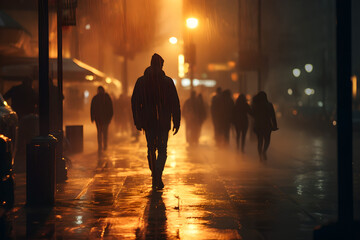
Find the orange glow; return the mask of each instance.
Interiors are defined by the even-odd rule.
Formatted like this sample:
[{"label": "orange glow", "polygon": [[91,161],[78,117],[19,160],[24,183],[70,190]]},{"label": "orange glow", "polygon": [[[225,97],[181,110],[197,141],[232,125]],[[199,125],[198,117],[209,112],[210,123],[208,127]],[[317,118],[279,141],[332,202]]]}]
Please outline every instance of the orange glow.
[{"label": "orange glow", "polygon": [[357,76],[355,75],[351,77],[352,83],[352,92],[353,98],[356,98],[357,92]]},{"label": "orange glow", "polygon": [[233,93],[233,99],[235,99],[236,100],[240,94],[238,93]]},{"label": "orange glow", "polygon": [[186,24],[188,28],[193,29],[197,27],[198,25],[198,19],[191,17],[193,18],[189,18],[186,20]]},{"label": "orange glow", "polygon": [[112,79],[110,77],[106,77],[105,82],[109,84],[112,83]]},{"label": "orange glow", "polygon": [[169,37],[169,42],[172,44],[176,44],[178,41],[176,37],[171,37],[170,39]]},{"label": "orange glow", "polygon": [[231,77],[232,81],[236,82],[238,79],[238,74],[236,72],[232,72],[234,73],[231,73]]},{"label": "orange glow", "polygon": [[298,113],[298,111],[294,109],[292,112],[292,113],[295,117]]},{"label": "orange glow", "polygon": [[87,75],[86,74],[85,79],[89,81],[93,81],[94,80],[94,76],[92,75]]},{"label": "orange glow", "polygon": [[235,61],[228,61],[228,63],[227,63],[230,68],[234,68],[236,65]]}]

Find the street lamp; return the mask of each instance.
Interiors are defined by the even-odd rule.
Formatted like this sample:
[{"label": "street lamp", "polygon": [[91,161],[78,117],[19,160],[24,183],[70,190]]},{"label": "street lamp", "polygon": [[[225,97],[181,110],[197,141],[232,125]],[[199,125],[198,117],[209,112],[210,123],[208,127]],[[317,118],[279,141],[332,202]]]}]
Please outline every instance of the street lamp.
[{"label": "street lamp", "polygon": [[169,41],[171,44],[176,44],[178,41],[176,37],[171,37],[170,36]]},{"label": "street lamp", "polygon": [[[190,87],[193,88],[194,71],[194,67],[196,62],[196,48],[193,39],[192,32],[189,31],[189,43],[186,47],[186,60],[189,64],[189,75],[191,83]],[[198,19],[193,17],[186,19],[186,25],[189,30],[197,28],[198,24]]]},{"label": "street lamp", "polygon": [[186,21],[186,23],[187,27],[191,29],[195,29],[198,25],[198,19],[196,18],[190,17],[192,18],[188,18]]}]

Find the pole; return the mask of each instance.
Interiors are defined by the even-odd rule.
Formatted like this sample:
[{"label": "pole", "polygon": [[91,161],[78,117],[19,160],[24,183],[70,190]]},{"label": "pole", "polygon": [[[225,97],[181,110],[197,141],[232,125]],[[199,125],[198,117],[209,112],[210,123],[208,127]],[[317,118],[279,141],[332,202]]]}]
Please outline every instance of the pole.
[{"label": "pole", "polygon": [[62,133],[63,125],[63,74],[63,70],[62,49],[62,8],[63,0],[57,0],[57,33],[58,53],[57,63],[58,62],[57,68],[58,77],[57,75],[58,81],[58,91],[59,100],[58,98],[59,104],[59,110],[58,108],[59,114],[59,128]]},{"label": "pole", "polygon": [[353,196],[352,151],[352,101],[351,68],[351,0],[336,0],[337,26],[337,122],[337,130],[338,136],[337,140],[338,148],[338,220],[340,225],[347,226],[353,222]]},{"label": "pole", "polygon": [[124,12],[123,10],[124,18],[124,43],[125,47],[124,51],[123,74],[123,92],[127,97],[128,91],[128,51],[128,47],[127,28],[127,15],[126,13],[127,9],[126,0],[123,0],[123,6]]},{"label": "pole", "polygon": [[39,114],[40,136],[47,136],[49,132],[49,41],[49,32],[48,28],[49,24],[48,19],[48,0],[38,0],[38,27],[39,49]]},{"label": "pole", "polygon": [[245,93],[245,91],[246,90],[242,89],[243,81],[241,71],[240,61],[241,55],[241,35],[241,0],[238,0],[238,62],[237,67],[238,73],[239,91],[240,93],[243,92]]},{"label": "pole", "polygon": [[261,51],[262,53],[261,44],[261,0],[258,0],[258,54],[259,58],[258,67],[258,91],[261,91],[262,89],[262,75],[261,70],[262,66],[262,62]]}]

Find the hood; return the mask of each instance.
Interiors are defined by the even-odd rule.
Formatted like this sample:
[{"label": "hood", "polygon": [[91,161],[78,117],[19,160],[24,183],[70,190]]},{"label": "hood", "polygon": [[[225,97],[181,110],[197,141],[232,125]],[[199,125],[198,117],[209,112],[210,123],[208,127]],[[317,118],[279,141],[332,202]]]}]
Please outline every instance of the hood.
[{"label": "hood", "polygon": [[163,70],[159,68],[155,68],[151,66],[147,68],[146,69],[144,72],[144,76],[146,77],[161,76],[165,76],[165,74]]}]

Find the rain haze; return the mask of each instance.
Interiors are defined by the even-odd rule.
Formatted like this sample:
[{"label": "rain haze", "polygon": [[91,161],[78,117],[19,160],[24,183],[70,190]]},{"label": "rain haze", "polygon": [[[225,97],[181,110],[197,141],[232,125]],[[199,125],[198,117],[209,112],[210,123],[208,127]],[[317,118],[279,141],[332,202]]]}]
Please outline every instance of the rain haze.
[{"label": "rain haze", "polygon": [[360,96],[357,89],[360,72],[360,31],[357,26],[360,22],[360,2],[348,0],[35,0],[0,0],[0,239],[275,239],[360,239],[360,150]]}]

